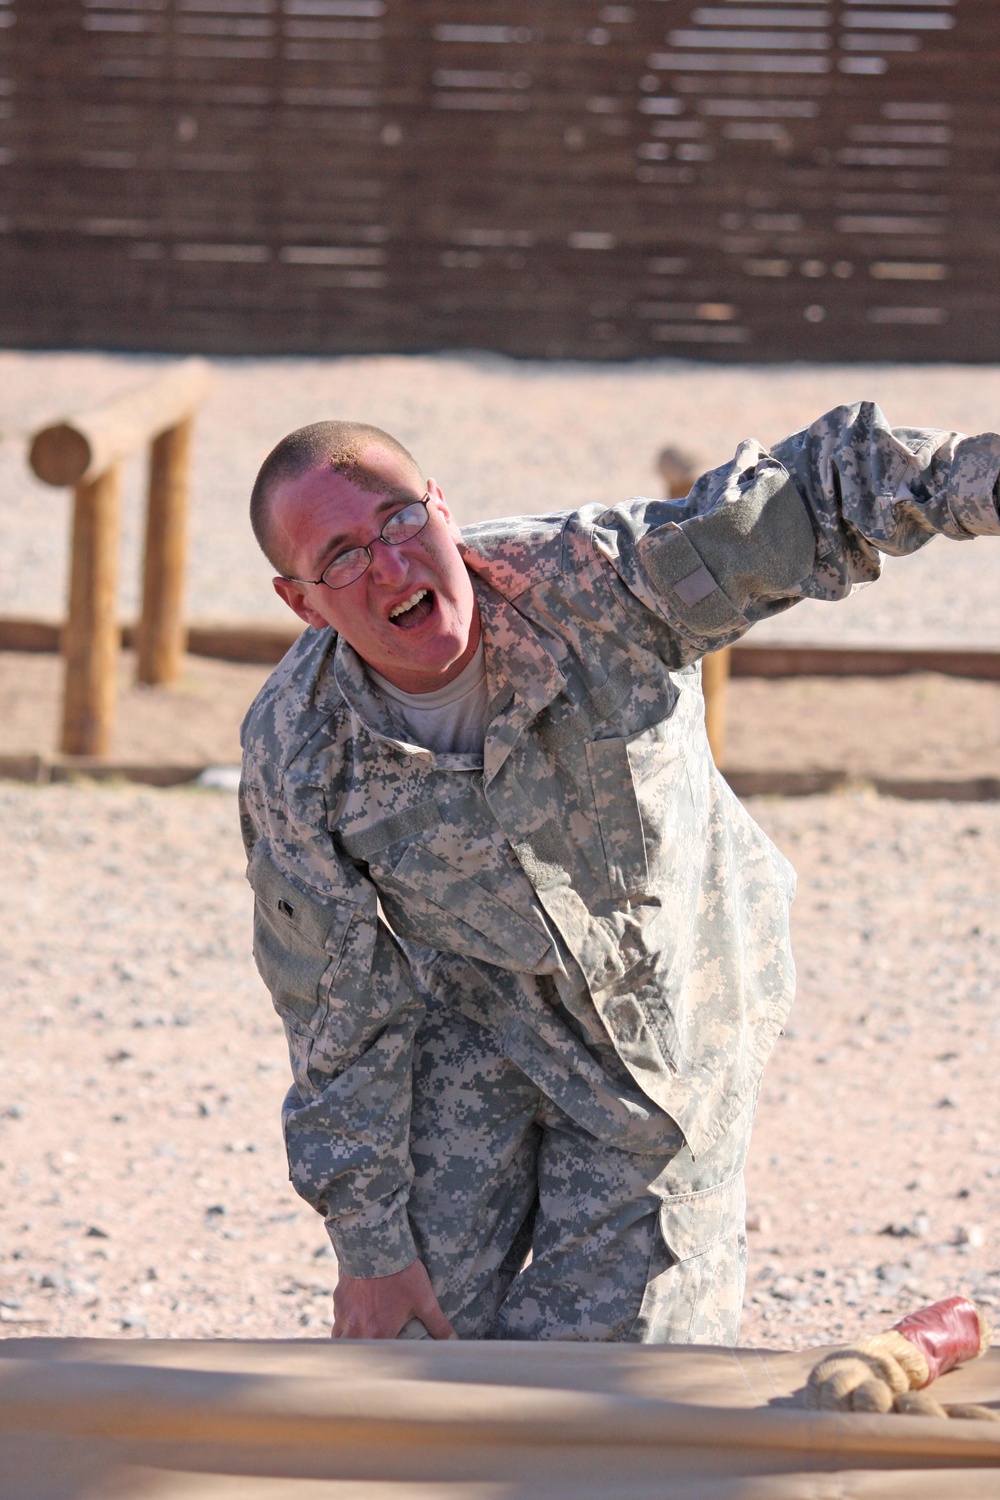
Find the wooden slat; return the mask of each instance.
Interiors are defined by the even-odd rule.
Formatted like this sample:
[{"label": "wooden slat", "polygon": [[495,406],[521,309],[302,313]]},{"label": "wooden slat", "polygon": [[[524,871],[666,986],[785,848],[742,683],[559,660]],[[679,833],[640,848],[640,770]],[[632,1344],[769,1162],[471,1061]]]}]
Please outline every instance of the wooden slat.
[{"label": "wooden slat", "polygon": [[[11,81],[9,117],[0,122],[6,232],[0,235],[0,339],[28,346],[56,343],[224,352],[326,352],[487,346],[518,355],[608,357],[679,355],[719,359],[994,359],[1000,333],[996,217],[1000,188],[1000,104],[995,87],[1000,39],[994,0],[919,8],[955,26],[913,29],[911,51],[843,45],[846,11],[833,6],[827,46],[810,54],[827,72],[787,73],[795,47],[769,65],[765,50],[716,48],[693,0],[661,0],[602,14],[600,6],[466,0],[457,16],[453,0],[387,0],[379,17],[310,21],[279,8],[219,11],[211,36],[181,7],[113,6],[145,30],[97,29],[75,0],[12,0],[15,24],[0,30],[1,73]],[[380,265],[318,267],[282,258],[289,246],[379,248]],[[910,262],[942,264],[943,280],[873,275],[872,267]],[[366,212],[345,214],[344,179],[367,185]],[[473,244],[475,230],[528,233],[527,244]],[[574,248],[572,234],[613,234],[610,250]],[[647,316],[640,307],[658,299],[696,310]],[[504,43],[453,28],[508,27]],[[687,261],[672,277],[650,270],[653,260]],[[248,259],[190,258],[212,246]],[[697,311],[710,304],[733,306],[725,320]],[[880,72],[844,72],[866,55]],[[669,40],[674,32],[701,34],[697,46]],[[716,72],[690,65],[696,56],[716,60]]]}]

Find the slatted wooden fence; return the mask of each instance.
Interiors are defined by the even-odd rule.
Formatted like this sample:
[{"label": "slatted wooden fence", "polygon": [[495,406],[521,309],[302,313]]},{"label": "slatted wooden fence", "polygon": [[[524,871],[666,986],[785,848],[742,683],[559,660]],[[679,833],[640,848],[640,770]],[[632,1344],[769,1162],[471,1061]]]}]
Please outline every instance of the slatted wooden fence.
[{"label": "slatted wooden fence", "polygon": [[998,356],[1000,213],[1000,9],[994,0],[548,0],[0,0],[0,340],[17,345],[92,345],[223,352],[404,350],[480,346],[519,355],[609,357],[674,355],[748,359],[994,359]]}]

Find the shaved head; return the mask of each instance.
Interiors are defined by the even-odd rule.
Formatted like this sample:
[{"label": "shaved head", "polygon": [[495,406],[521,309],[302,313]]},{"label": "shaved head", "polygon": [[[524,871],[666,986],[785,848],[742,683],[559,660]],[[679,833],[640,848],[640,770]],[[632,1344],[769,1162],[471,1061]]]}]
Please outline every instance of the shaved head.
[{"label": "shaved head", "polygon": [[411,454],[394,437],[377,427],[363,423],[343,421],[323,421],[298,429],[281,440],[265,459],[254,483],[250,503],[251,524],[259,546],[278,573],[287,574],[289,560],[282,557],[275,538],[271,512],[274,493],[281,484],[321,467],[340,474],[360,488],[375,494],[391,494],[397,487],[386,479],[377,462],[376,454],[387,455],[403,462],[411,470],[418,485],[422,486],[421,472]]}]

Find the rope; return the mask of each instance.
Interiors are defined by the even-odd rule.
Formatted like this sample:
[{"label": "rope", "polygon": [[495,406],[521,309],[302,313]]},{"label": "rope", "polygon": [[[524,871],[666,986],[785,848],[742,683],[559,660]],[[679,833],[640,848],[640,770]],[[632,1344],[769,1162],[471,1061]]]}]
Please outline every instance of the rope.
[{"label": "rope", "polygon": [[922,1390],[939,1375],[986,1352],[993,1332],[985,1315],[967,1298],[955,1297],[933,1305],[903,1319],[897,1326],[826,1356],[811,1370],[805,1390],[805,1406],[818,1410],[878,1413],[896,1412],[908,1415],[967,1418],[1000,1422],[1000,1412],[982,1405],[963,1403],[941,1404]]}]

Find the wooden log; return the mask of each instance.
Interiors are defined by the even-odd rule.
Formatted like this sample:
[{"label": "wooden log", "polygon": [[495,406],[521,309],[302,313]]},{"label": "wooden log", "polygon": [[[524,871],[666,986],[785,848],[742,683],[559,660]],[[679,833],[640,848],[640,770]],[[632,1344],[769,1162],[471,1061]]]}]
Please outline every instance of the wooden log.
[{"label": "wooden log", "polygon": [[[717,766],[722,766],[725,747],[727,685],[731,666],[731,647],[707,654],[702,658],[702,685],[705,704],[706,729],[712,754]],[[665,498],[680,499],[688,495],[697,478],[702,466],[699,456],[684,448],[669,444],[661,450],[657,459],[657,469],[663,482]]]},{"label": "wooden log", "polygon": [[705,704],[706,729],[712,754],[717,766],[722,766],[725,748],[727,701],[727,686],[730,675],[732,648],[728,647],[708,654],[702,658],[702,685]]},{"label": "wooden log", "polygon": [[32,441],[29,456],[32,469],[42,481],[57,486],[76,486],[93,481],[113,464],[190,416],[207,391],[211,374],[205,360],[193,359],[178,364],[154,381],[95,410],[69,417],[38,431]]},{"label": "wooden log", "polygon": [[657,469],[663,482],[665,498],[672,499],[683,498],[687,495],[701,471],[702,466],[700,458],[690,450],[676,445],[667,445],[660,452],[657,459]]},{"label": "wooden log", "polygon": [[67,755],[105,756],[110,748],[116,698],[120,637],[117,615],[117,586],[120,504],[120,465],[114,464],[96,479],[76,487],[72,529],[69,616],[62,640],[66,674],[61,741],[61,751]]},{"label": "wooden log", "polygon": [[804,642],[754,642],[750,636],[733,647],[732,676],[781,679],[799,676],[842,677],[861,676],[884,677],[930,672],[973,680],[1000,681],[1000,651],[988,648],[890,647],[882,646],[826,645]]},{"label": "wooden log", "polygon": [[144,563],[143,602],[138,634],[138,682],[149,685],[172,685],[180,679],[185,643],[183,605],[185,581],[188,521],[190,454],[193,419],[190,415],[155,438],[151,446]]},{"label": "wooden log", "polygon": [[190,625],[187,634],[187,649],[190,654],[248,664],[277,664],[296,641],[302,630],[293,626],[217,625]]},{"label": "wooden log", "polygon": [[57,653],[61,651],[64,625],[34,619],[0,618],[0,650],[30,653]]}]

